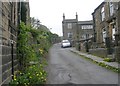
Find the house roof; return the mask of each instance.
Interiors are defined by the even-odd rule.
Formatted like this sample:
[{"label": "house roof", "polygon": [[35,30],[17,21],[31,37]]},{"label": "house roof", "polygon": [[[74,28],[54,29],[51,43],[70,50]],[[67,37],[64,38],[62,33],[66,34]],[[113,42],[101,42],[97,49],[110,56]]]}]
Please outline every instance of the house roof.
[{"label": "house roof", "polygon": [[65,19],[64,22],[71,23],[77,22],[77,19]]},{"label": "house roof", "polygon": [[88,20],[90,21],[78,21],[78,24],[84,25],[89,24],[93,24],[93,20]]},{"label": "house roof", "polygon": [[96,11],[98,9],[103,5],[105,4],[104,0],[94,11],[92,14],[93,15]]}]

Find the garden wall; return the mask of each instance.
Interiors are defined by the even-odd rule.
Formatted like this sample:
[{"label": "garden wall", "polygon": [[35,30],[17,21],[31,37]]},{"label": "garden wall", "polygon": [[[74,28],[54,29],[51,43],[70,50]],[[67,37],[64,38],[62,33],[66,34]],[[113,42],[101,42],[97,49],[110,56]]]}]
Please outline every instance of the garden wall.
[{"label": "garden wall", "polygon": [[103,48],[98,48],[94,49],[89,49],[89,53],[95,55],[96,56],[103,57],[103,58],[107,57],[107,49]]}]

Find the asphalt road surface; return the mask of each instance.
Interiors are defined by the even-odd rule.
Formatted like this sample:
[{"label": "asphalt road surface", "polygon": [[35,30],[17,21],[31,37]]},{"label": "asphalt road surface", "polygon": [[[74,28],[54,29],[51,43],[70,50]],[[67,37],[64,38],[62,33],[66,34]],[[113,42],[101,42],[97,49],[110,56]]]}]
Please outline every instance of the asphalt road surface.
[{"label": "asphalt road surface", "polygon": [[79,55],[72,53],[69,49],[71,48],[61,48],[60,44],[55,44],[50,50],[50,55],[48,61],[48,77],[47,84],[118,84],[118,74],[109,70],[99,66],[92,62],[80,57]]}]

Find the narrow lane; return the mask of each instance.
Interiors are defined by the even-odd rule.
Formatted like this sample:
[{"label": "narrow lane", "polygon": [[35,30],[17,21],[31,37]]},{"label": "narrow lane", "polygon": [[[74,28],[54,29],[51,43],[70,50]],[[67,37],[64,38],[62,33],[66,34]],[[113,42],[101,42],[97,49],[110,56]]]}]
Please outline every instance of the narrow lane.
[{"label": "narrow lane", "polygon": [[68,83],[77,84],[117,84],[118,82],[118,74],[109,70],[99,66],[94,63],[92,63],[92,62],[80,57],[80,56],[73,53],[68,50],[71,48],[62,48],[61,49],[60,44],[55,44],[50,50],[50,55],[48,65],[49,63],[48,76],[48,82],[46,83],[51,84],[70,84]]}]

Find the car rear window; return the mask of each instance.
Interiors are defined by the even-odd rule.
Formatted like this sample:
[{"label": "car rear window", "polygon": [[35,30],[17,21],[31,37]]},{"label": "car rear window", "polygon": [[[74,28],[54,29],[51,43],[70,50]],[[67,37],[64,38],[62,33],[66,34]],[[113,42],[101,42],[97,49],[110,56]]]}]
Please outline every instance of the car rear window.
[{"label": "car rear window", "polygon": [[68,43],[70,41],[66,40],[61,41],[64,43]]}]

